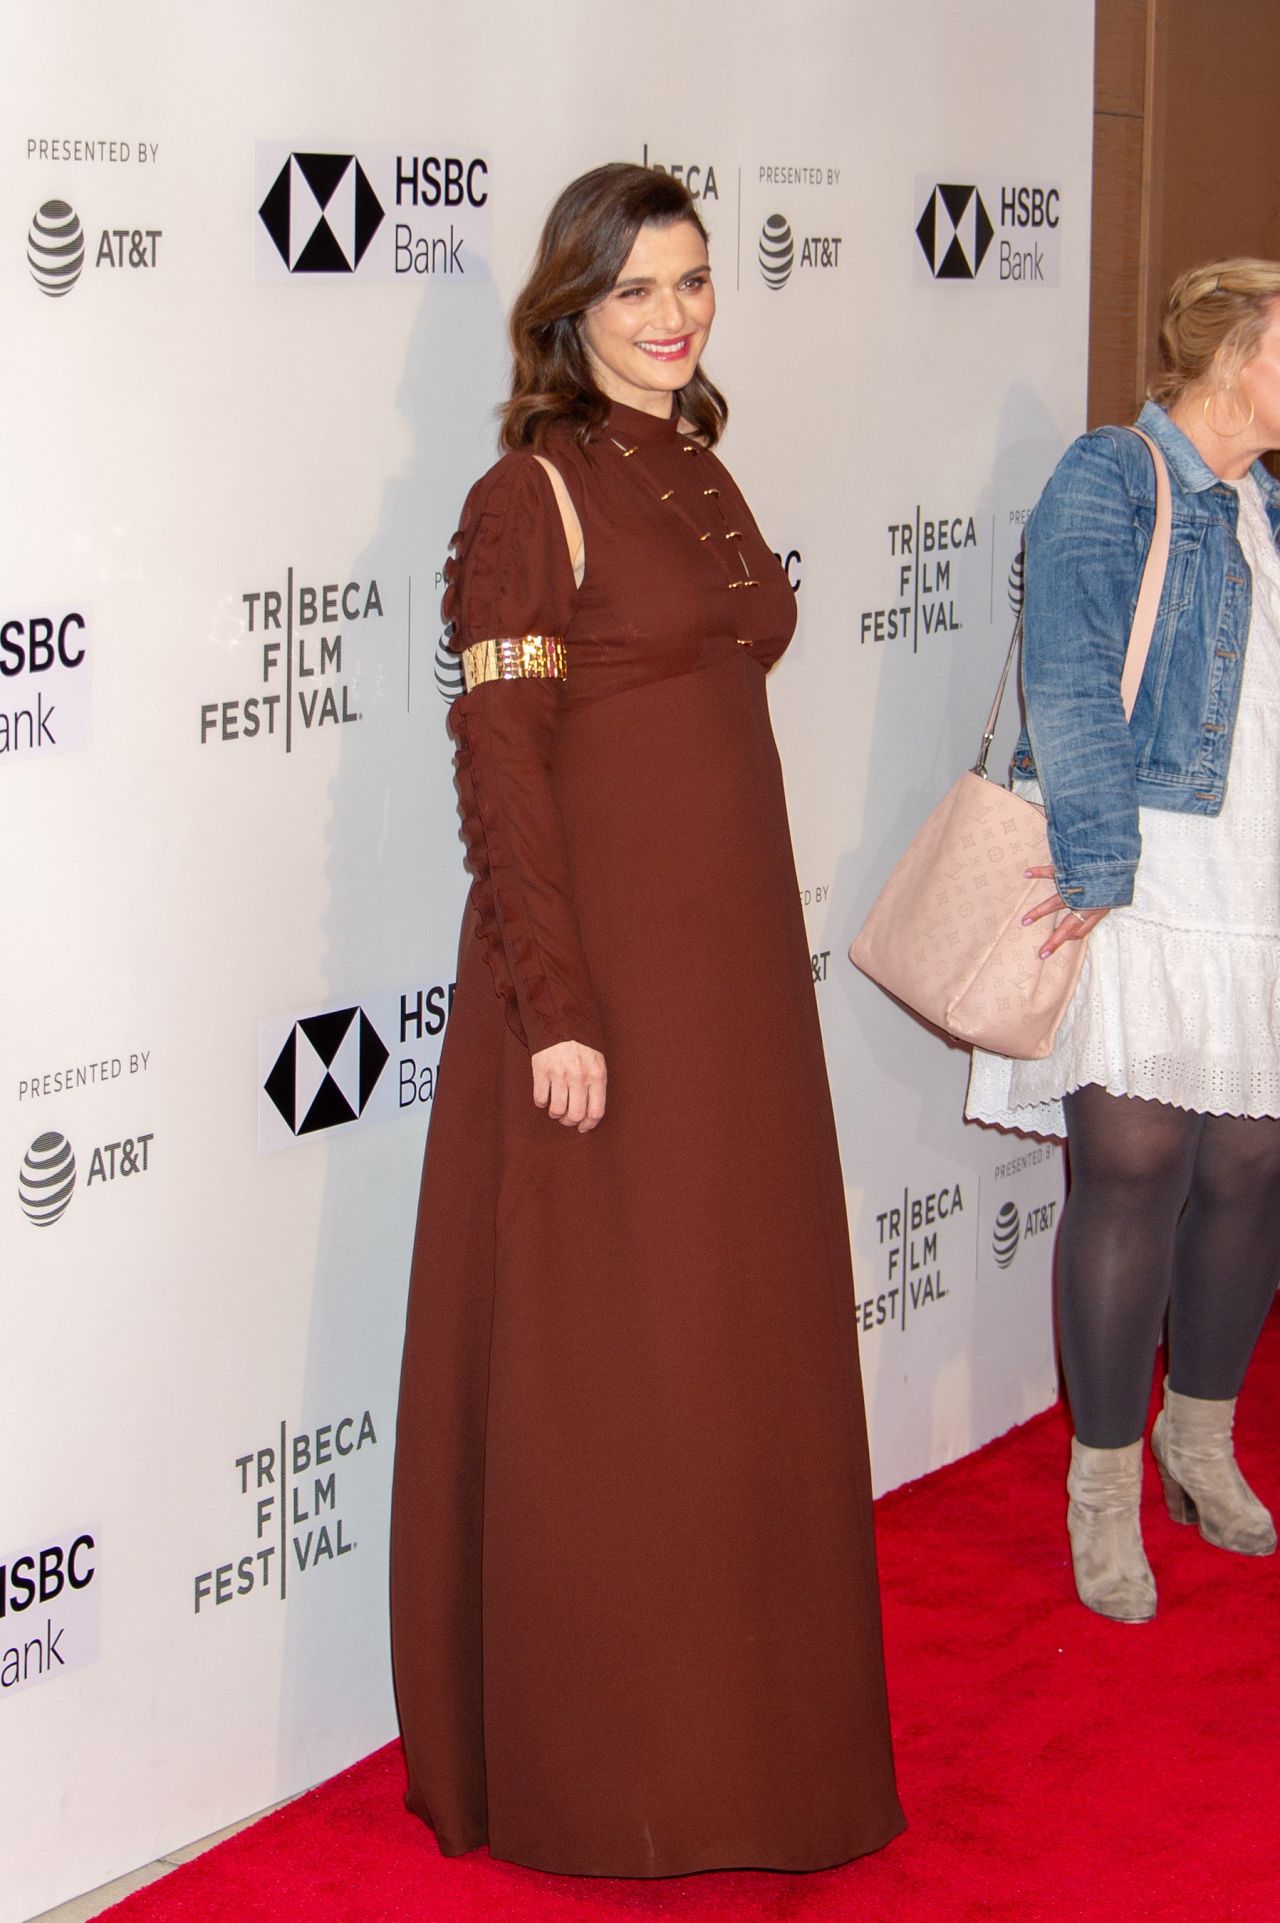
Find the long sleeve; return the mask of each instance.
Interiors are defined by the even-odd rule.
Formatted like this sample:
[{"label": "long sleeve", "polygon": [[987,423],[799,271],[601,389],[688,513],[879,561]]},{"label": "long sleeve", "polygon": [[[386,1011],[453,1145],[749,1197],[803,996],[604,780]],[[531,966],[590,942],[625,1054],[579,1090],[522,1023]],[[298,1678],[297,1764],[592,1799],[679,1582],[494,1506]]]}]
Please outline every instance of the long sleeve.
[{"label": "long sleeve", "polygon": [[[601,1020],[577,922],[569,845],[553,790],[552,771],[564,697],[564,682],[554,678],[501,678],[478,684],[452,704],[450,720],[477,930],[510,1026],[532,1053],[567,1039],[604,1050]],[[563,526],[548,478],[532,455],[509,454],[475,485],[468,498],[447,571],[444,614],[454,627],[448,645],[459,654],[478,643],[540,636],[561,642],[572,618],[576,592]]]},{"label": "long sleeve", "polygon": [[1049,481],[1028,527],[1023,677],[1028,733],[1047,812],[1048,837],[1059,890],[1069,906],[1084,910],[1130,902],[1140,846],[1134,745],[1121,702],[1121,680],[1142,557],[1114,440],[1105,431],[1081,438],[1068,450]]}]

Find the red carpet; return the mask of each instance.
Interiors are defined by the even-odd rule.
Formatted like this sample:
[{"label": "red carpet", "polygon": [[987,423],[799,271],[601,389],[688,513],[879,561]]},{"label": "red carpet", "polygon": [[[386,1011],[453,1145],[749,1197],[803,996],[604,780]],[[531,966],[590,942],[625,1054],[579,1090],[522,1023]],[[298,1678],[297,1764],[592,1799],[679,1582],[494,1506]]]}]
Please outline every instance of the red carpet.
[{"label": "red carpet", "polygon": [[[401,1923],[469,1923],[518,1918],[554,1923],[601,1918],[897,1923],[1280,1923],[1280,1751],[1273,1666],[1280,1612],[1280,1557],[1253,1561],[1219,1552],[1168,1520],[1150,1467],[1143,1527],[1160,1590],[1160,1615],[1151,1626],[1109,1625],[1073,1600],[1064,1529],[1065,1419],[1055,1410],[966,1461],[887,1497],[877,1506],[887,1645],[901,1792],[911,1828],[882,1854],[839,1870],[801,1877],[737,1872],[642,1884],[559,1878],[495,1863],[484,1853],[445,1861],[429,1833],[401,1810],[401,1758],[393,1745],[105,1914],[121,1923]],[[1280,1502],[1280,1324],[1273,1315],[1255,1363],[1238,1426],[1244,1471],[1274,1509]]]}]

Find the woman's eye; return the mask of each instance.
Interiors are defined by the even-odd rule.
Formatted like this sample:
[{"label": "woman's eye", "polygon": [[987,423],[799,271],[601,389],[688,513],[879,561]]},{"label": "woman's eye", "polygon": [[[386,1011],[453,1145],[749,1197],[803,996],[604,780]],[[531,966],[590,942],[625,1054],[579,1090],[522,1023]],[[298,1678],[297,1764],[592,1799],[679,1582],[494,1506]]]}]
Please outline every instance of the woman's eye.
[{"label": "woman's eye", "polygon": [[683,284],[684,288],[697,292],[709,284],[709,276],[705,274],[698,274],[687,277]]}]

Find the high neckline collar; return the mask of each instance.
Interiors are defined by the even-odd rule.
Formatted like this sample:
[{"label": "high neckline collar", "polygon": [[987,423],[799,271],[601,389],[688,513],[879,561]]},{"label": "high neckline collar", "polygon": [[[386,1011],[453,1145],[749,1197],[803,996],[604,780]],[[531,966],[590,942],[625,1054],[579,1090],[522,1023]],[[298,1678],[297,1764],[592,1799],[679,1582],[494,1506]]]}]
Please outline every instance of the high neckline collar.
[{"label": "high neckline collar", "polygon": [[608,431],[619,438],[636,443],[656,444],[674,442],[679,434],[679,413],[674,403],[669,417],[661,418],[614,401],[611,405],[607,425]]}]

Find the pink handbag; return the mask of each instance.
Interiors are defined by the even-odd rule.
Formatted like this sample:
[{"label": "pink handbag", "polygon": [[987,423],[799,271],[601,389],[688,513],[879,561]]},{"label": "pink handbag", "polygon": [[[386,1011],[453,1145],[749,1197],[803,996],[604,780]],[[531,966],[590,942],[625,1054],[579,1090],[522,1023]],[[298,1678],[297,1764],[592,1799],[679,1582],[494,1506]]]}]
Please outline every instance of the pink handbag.
[{"label": "pink handbag", "polygon": [[[1051,888],[1045,879],[1027,879],[1026,868],[1050,865],[1045,810],[986,778],[986,765],[1010,668],[1023,629],[1020,612],[974,769],[963,774],[929,816],[888,878],[850,952],[851,960],[891,995],[960,1041],[1014,1058],[1039,1059],[1049,1055],[1085,960],[1085,941],[1068,942],[1043,961],[1038,953],[1047,936],[1044,920],[1023,927],[1022,918]],[[1131,718],[1153,632],[1169,550],[1171,507],[1167,468],[1156,444],[1140,433],[1153,458],[1156,481],[1156,517],[1123,668],[1121,692],[1126,719]]]}]

